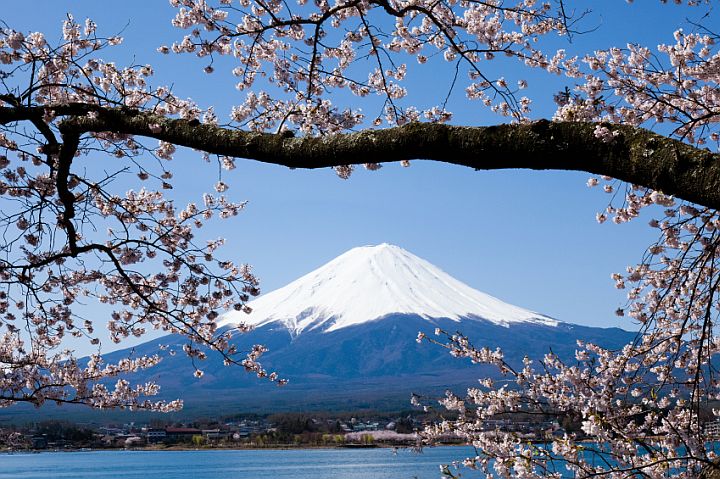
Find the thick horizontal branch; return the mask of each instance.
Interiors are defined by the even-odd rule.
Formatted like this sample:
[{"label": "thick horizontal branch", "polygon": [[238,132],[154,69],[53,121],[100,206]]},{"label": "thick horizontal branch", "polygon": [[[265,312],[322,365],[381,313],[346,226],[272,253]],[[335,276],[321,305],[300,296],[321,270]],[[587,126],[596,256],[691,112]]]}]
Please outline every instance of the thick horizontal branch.
[{"label": "thick horizontal branch", "polygon": [[[618,135],[607,143],[594,136],[595,124],[539,121],[530,124],[466,127],[424,123],[413,123],[400,127],[318,137],[293,137],[288,135],[241,131],[186,120],[172,119],[146,112],[125,109],[93,108],[93,115],[69,116],[59,124],[62,133],[79,135],[90,132],[112,132],[149,137],[215,154],[249,159],[296,168],[316,168],[354,164],[391,162],[403,160],[432,160],[466,166],[479,170],[509,169],[558,170],[582,171],[609,176],[655,189],[704,206],[720,209],[720,155],[662,136],[641,128],[621,125],[606,125]],[[9,114],[0,107],[0,118],[7,118]]]}]

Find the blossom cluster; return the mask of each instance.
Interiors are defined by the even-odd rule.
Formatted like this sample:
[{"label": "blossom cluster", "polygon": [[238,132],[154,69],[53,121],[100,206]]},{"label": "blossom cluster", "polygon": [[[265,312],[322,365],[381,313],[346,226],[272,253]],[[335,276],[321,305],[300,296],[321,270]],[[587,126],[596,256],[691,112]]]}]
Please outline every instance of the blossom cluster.
[{"label": "blossom cluster", "polygon": [[[567,17],[557,14],[552,2],[529,0],[509,2],[472,2],[421,0],[327,0],[287,2],[273,0],[223,1],[171,0],[170,4],[178,9],[172,25],[189,32],[179,40],[158,50],[164,53],[192,54],[207,62],[206,73],[220,74],[213,66],[215,56],[232,56],[237,64],[231,72],[237,79],[236,89],[246,93],[245,101],[233,108],[231,118],[238,126],[255,130],[283,131],[288,129],[311,135],[324,135],[351,130],[371,121],[374,126],[394,126],[416,121],[447,122],[453,117],[443,104],[420,107],[409,98],[406,83],[411,73],[431,75],[440,62],[451,64],[468,79],[465,88],[467,98],[479,101],[498,113],[517,121],[526,120],[530,112],[531,99],[517,93],[528,86],[527,79],[510,80],[488,76],[485,64],[494,60],[516,61],[523,65],[573,77],[579,75],[576,58],[570,57],[561,49],[546,53],[538,47],[538,40],[549,35],[567,36],[572,30]],[[343,90],[356,97],[352,107],[338,106],[336,98],[345,96]],[[370,117],[359,107],[363,102],[375,110]],[[352,170],[345,168],[338,171],[341,176]],[[456,81],[447,86],[451,91]]]},{"label": "blossom cluster", "polygon": [[[491,477],[535,478],[546,477],[593,477],[599,475],[610,477],[665,477],[669,468],[675,477],[694,478],[714,456],[712,444],[703,440],[702,427],[691,403],[695,399],[688,376],[697,372],[688,366],[693,360],[689,347],[678,347],[676,343],[644,340],[624,347],[620,352],[608,350],[593,344],[579,342],[575,363],[566,363],[550,352],[537,363],[526,357],[522,365],[505,364],[500,355],[476,348],[464,336],[440,331],[441,340],[422,338],[446,346],[453,355],[472,358],[474,362],[498,367],[503,380],[482,378],[478,387],[469,389],[464,399],[449,392],[438,401],[442,407],[456,413],[456,419],[448,419],[428,426],[422,434],[426,444],[450,435],[463,439],[476,448],[477,455],[467,458],[457,465],[479,470]],[[583,436],[570,432],[549,439],[549,445],[538,445],[528,442],[518,433],[488,427],[488,420],[514,413],[537,414],[558,419],[571,418],[581,424]],[[699,370],[702,375],[709,369],[706,362]],[[648,348],[655,348],[651,355]]]},{"label": "blossom cluster", "polygon": [[[196,365],[211,351],[233,364],[282,384],[276,373],[267,373],[258,361],[262,350],[238,351],[232,342],[232,334],[248,331],[245,327],[219,332],[217,322],[219,315],[230,308],[249,311],[246,302],[260,290],[249,265],[237,264],[218,255],[223,239],[203,240],[197,231],[214,218],[225,219],[237,216],[245,204],[231,202],[222,194],[229,186],[221,180],[215,186],[217,194],[204,194],[202,202],[180,206],[165,192],[173,189],[173,175],[168,164],[176,152],[176,145],[161,140],[156,146],[135,136],[108,129],[85,133],[81,139],[68,132],[73,121],[97,121],[105,111],[150,111],[157,116],[215,123],[212,108],[202,112],[194,102],[176,97],[168,87],[151,87],[152,67],[148,65],[121,67],[97,57],[99,51],[122,43],[121,37],[100,38],[91,19],[82,24],[69,17],[63,24],[61,44],[52,46],[42,33],[22,33],[8,28],[0,30],[0,63],[14,71],[0,100],[3,111],[15,116],[0,125],[0,227],[5,233],[0,253],[0,406],[26,401],[40,407],[45,402],[86,404],[99,409],[112,407],[169,411],[182,407],[182,401],[150,401],[160,391],[157,383],[130,385],[127,374],[156,365],[160,357],[142,357],[106,364],[101,355],[105,323],[110,340],[115,343],[156,330],[182,335],[187,342],[184,351]],[[65,337],[84,338],[99,351],[87,360],[81,360],[63,346]],[[116,169],[91,175],[83,163],[100,151],[108,153]],[[110,318],[85,318],[83,304],[91,301],[108,306]],[[218,164],[226,171],[235,167],[232,158],[217,157]],[[123,177],[145,185],[122,192]],[[147,127],[155,135],[163,130],[161,123]]]}]

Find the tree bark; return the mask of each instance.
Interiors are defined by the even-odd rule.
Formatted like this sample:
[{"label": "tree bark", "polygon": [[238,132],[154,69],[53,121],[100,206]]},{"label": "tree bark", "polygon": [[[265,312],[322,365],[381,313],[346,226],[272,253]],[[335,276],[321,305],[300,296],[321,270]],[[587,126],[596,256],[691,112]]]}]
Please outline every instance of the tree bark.
[{"label": "tree bark", "polygon": [[[89,107],[77,105],[85,111],[67,117],[58,124],[63,135],[109,132],[149,137],[215,154],[243,158],[295,168],[317,168],[356,164],[390,162],[404,160],[432,160],[466,166],[478,170],[512,169],[517,168],[540,170],[569,170],[609,176],[634,184],[645,186],[711,208],[720,209],[720,155],[640,128],[623,125],[605,125],[618,135],[608,143],[594,136],[596,124],[552,122],[543,120],[532,123],[481,127],[467,127],[425,123],[413,123],[399,127],[317,137],[295,137],[288,135],[244,131],[179,119],[173,119],[147,112],[121,108],[92,107],[93,115],[85,115]],[[0,108],[0,124],[33,116],[22,108]],[[58,107],[58,114],[70,115],[71,105]]]},{"label": "tree bark", "polygon": [[720,463],[716,460],[704,468],[699,477],[699,479],[720,479]]}]

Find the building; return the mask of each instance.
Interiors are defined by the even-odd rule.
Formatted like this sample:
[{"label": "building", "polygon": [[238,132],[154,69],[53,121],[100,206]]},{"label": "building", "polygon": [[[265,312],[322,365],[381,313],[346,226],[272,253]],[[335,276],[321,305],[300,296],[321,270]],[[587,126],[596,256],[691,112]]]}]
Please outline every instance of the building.
[{"label": "building", "polygon": [[31,437],[31,445],[32,449],[45,449],[48,447],[48,443],[47,436],[45,435],[35,435]]},{"label": "building", "polygon": [[202,430],[193,428],[177,427],[169,427],[165,429],[166,437],[166,441],[179,442],[191,441],[193,436],[202,436]]},{"label": "building", "polygon": [[720,438],[720,420],[714,420],[714,421],[706,423],[704,429],[705,435],[711,438]]},{"label": "building", "polygon": [[150,428],[145,431],[145,436],[148,443],[156,443],[164,441],[167,437],[167,433],[165,429]]}]

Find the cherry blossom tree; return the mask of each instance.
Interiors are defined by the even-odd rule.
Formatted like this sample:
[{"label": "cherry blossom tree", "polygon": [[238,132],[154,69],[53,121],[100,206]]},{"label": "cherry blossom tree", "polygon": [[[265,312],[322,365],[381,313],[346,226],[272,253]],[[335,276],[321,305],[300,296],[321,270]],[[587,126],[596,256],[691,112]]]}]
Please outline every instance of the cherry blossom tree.
[{"label": "cherry blossom tree", "polygon": [[[92,19],[79,23],[70,15],[63,24],[61,41],[4,26],[0,35],[0,154],[3,240],[0,262],[0,404],[68,402],[94,406],[173,410],[180,402],[151,402],[157,384],[131,385],[122,377],[112,386],[108,379],[157,363],[155,356],[105,364],[99,353],[83,363],[62,345],[65,336],[85,337],[92,344],[99,342],[95,322],[76,312],[83,300],[99,301],[115,309],[108,324],[113,342],[144,334],[149,327],[186,336],[185,354],[200,361],[208,349],[260,376],[278,380],[257,362],[264,350],[236,351],[231,336],[248,328],[219,333],[215,320],[227,308],[243,309],[259,287],[249,267],[220,257],[221,240],[199,244],[196,232],[207,220],[234,216],[243,208],[222,196],[228,185],[221,180],[201,204],[177,205],[162,192],[172,188],[172,159],[177,147],[188,147],[230,171],[240,158],[299,168],[332,167],[345,179],[357,164],[374,171],[388,161],[435,160],[481,169],[518,168],[576,170],[592,173],[588,183],[611,194],[607,209],[597,215],[598,222],[628,223],[647,207],[659,236],[638,265],[614,276],[618,288],[628,289],[628,305],[617,311],[642,325],[635,342],[616,352],[581,342],[574,364],[564,363],[550,353],[539,363],[506,364],[500,351],[474,347],[463,335],[447,333],[445,345],[454,355],[497,366],[507,379],[501,384],[486,378],[463,399],[450,394],[441,403],[460,414],[425,431],[428,439],[450,432],[463,436],[479,451],[463,465],[505,477],[635,477],[695,476],[715,461],[700,423],[700,410],[719,395],[714,359],[720,345],[716,333],[720,187],[720,52],[710,24],[712,2],[686,1],[705,20],[654,48],[633,44],[571,56],[557,43],[580,34],[580,14],[568,0],[324,0],[288,2],[276,0],[170,0],[177,11],[171,23],[181,31],[175,44],[157,47],[161,53],[195,58],[208,75],[218,75],[217,64],[233,63],[232,73],[245,100],[222,115],[167,88],[151,86],[153,67],[146,65],[119,66],[102,58],[123,43],[119,36],[102,37]],[[501,124],[490,126],[454,125],[443,96],[436,106],[418,107],[406,87],[408,74],[442,64],[455,72],[452,89],[464,88],[469,104],[496,112]],[[580,418],[591,445],[568,433],[545,448],[529,444],[508,432],[484,430],[484,421],[494,415],[518,411]],[[522,69],[562,76],[572,86],[553,95],[558,108],[551,119],[533,118],[527,79],[492,75],[497,62],[514,62]],[[81,164],[98,154],[112,157],[115,170],[98,172]],[[136,174],[139,188],[120,194],[113,189],[119,175]],[[376,109],[371,116],[362,112],[360,104]],[[342,107],[345,96],[358,106]]]}]

